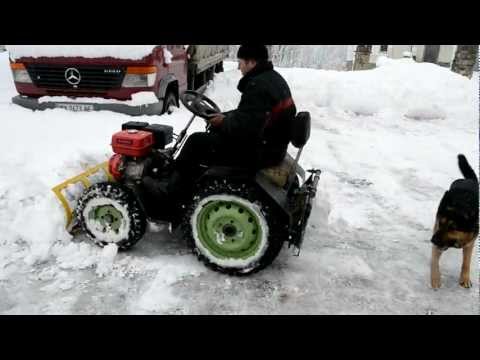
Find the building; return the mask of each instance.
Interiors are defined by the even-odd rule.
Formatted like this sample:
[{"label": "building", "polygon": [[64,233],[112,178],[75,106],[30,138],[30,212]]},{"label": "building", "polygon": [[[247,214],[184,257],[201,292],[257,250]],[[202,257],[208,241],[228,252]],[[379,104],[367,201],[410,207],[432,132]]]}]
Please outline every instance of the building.
[{"label": "building", "polygon": [[[392,58],[397,59],[407,57],[412,58],[418,62],[428,62],[437,64],[441,66],[450,67],[454,58],[457,45],[372,45],[372,49],[370,57],[370,64],[369,69],[374,67],[379,56],[383,55]],[[349,55],[347,58],[347,69],[353,69],[353,61],[357,45],[349,45]]]},{"label": "building", "polygon": [[388,46],[389,50],[386,55],[392,58],[399,58],[407,56],[407,53],[410,53],[412,58],[419,62],[428,62],[437,64],[446,67],[450,67],[455,55],[456,45],[392,45]]}]

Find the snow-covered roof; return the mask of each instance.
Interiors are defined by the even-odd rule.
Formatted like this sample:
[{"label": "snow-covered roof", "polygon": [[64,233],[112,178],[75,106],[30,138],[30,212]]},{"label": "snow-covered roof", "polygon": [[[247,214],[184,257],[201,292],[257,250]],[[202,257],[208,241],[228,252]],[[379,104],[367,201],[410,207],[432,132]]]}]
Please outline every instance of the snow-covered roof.
[{"label": "snow-covered roof", "polygon": [[41,57],[79,57],[92,58],[111,57],[121,59],[139,60],[150,54],[156,45],[7,45],[7,50],[9,51],[10,55],[13,60],[23,57],[32,57],[36,58]]}]

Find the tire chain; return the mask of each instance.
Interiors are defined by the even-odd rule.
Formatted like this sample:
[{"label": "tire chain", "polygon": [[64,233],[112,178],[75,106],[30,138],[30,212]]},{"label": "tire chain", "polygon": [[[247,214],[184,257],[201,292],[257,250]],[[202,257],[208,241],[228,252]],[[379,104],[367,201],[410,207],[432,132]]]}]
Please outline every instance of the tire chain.
[{"label": "tire chain", "polygon": [[[246,276],[257,272],[263,269],[272,263],[279,253],[283,245],[284,240],[288,239],[288,226],[282,226],[279,222],[273,207],[268,205],[268,199],[251,185],[230,183],[224,180],[215,180],[210,184],[198,184],[194,192],[193,200],[189,204],[184,205],[186,210],[182,219],[181,228],[184,239],[192,251],[200,261],[213,270],[232,276]],[[191,218],[199,202],[207,196],[218,195],[223,195],[221,194],[238,196],[258,206],[269,227],[268,246],[264,255],[257,262],[253,268],[246,271],[236,268],[225,268],[213,263],[197,249],[193,236],[191,225]]]},{"label": "tire chain", "polygon": [[107,198],[112,199],[124,206],[130,217],[130,228],[128,234],[128,238],[120,241],[116,244],[120,250],[127,250],[137,243],[143,236],[146,230],[146,217],[134,196],[128,189],[115,183],[98,183],[85,190],[78,202],[75,212],[75,216],[81,225],[82,229],[87,235],[91,239],[102,248],[109,243],[97,239],[87,228],[83,216],[83,211],[89,201],[98,198]]}]

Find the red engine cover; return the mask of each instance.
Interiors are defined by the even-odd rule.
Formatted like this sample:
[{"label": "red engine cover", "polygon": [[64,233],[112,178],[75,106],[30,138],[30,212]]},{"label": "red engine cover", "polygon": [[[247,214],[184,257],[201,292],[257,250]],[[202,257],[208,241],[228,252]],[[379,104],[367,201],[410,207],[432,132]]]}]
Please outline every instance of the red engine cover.
[{"label": "red engine cover", "polygon": [[138,130],[126,130],[115,133],[112,137],[112,146],[114,153],[134,157],[142,157],[147,155],[150,153],[153,143],[153,134],[149,132]]},{"label": "red engine cover", "polygon": [[124,158],[124,156],[119,154],[115,154],[110,158],[109,163],[109,171],[113,178],[117,181],[121,179],[122,175],[122,171],[121,167],[123,166]]}]

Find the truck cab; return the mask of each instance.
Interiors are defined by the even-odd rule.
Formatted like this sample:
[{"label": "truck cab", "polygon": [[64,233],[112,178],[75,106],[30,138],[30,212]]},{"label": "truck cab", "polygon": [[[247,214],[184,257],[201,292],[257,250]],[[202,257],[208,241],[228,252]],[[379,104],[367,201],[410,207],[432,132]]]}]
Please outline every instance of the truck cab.
[{"label": "truck cab", "polygon": [[[188,89],[196,90],[214,77],[193,73],[198,69],[207,74],[217,71],[228,52],[218,46],[194,45],[155,45],[157,46],[142,46],[143,54],[137,51],[140,46],[129,46],[121,48],[104,46],[93,50],[84,47],[48,46],[9,46],[10,56],[10,64],[18,95],[11,100],[15,103],[36,110],[59,107],[77,111],[110,110],[135,115],[157,115],[168,111],[173,106],[178,106],[180,93]],[[200,53],[208,54],[208,59],[190,59],[189,53],[196,47],[200,47]],[[197,67],[197,63],[208,63],[207,67]],[[205,47],[211,47],[210,51],[206,51]],[[188,78],[193,76],[194,81]]]}]

